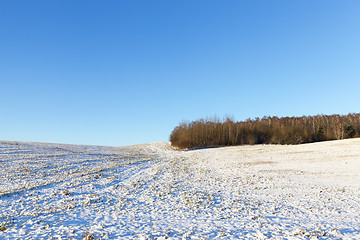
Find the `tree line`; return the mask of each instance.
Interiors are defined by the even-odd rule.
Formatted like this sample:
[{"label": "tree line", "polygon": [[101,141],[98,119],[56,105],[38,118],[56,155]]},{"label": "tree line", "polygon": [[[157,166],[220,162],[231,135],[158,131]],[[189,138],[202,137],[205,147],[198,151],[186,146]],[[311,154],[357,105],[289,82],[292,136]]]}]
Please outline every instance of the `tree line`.
[{"label": "tree line", "polygon": [[202,119],[190,122],[183,122],[173,130],[170,136],[171,145],[183,149],[189,149],[240,145],[269,144],[298,144],[341,139],[360,137],[360,114],[336,115],[323,115],[296,117],[268,117],[249,119],[245,121],[235,122],[230,118],[227,118],[222,121],[216,118],[208,119]]}]

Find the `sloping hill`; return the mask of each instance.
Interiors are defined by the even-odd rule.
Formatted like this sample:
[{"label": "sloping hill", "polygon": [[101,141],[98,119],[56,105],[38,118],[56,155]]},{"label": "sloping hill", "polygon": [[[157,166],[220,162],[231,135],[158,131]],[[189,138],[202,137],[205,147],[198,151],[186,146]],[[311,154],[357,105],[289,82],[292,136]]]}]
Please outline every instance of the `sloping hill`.
[{"label": "sloping hill", "polygon": [[174,151],[167,142],[125,147],[80,146],[59,144],[8,142],[0,142],[0,239],[69,239],[81,239],[87,233],[99,239],[163,239],[167,238],[180,239],[184,238],[205,239],[253,238],[289,239],[294,238],[307,239],[311,237],[360,239],[360,139],[345,140],[299,145],[260,145],[205,149],[190,151]]}]

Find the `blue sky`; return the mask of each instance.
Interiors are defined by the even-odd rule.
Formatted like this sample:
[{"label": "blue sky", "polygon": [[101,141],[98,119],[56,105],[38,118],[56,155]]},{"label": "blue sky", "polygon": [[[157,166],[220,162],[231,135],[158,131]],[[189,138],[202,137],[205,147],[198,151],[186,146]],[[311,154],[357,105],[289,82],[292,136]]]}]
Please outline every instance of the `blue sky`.
[{"label": "blue sky", "polygon": [[33,141],[118,146],[163,141],[167,141],[172,130],[181,120],[195,120],[215,115],[222,116],[231,115],[237,120],[266,116],[296,116],[320,114],[343,114],[359,112],[360,94],[360,0],[337,1],[326,0],[262,1],[205,1],[201,0],[163,1],[64,1],[4,1],[0,2],[0,140]]}]

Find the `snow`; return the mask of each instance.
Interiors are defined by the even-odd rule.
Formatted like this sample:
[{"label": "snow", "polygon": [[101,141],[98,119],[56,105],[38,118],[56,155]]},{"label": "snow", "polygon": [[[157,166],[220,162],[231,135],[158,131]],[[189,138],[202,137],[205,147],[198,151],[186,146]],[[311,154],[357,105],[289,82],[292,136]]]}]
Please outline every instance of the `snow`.
[{"label": "snow", "polygon": [[0,141],[0,239],[82,239],[87,235],[99,239],[317,239],[360,239],[360,139],[344,140],[291,146],[270,145],[243,146],[183,151],[175,151],[166,143],[156,143],[124,147],[110,147]]}]

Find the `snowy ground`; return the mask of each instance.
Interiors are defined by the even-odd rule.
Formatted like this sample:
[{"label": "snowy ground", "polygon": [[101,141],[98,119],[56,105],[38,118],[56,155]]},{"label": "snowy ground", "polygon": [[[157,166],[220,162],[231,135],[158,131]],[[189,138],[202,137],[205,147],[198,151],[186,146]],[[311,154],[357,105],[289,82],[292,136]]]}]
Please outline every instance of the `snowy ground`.
[{"label": "snowy ground", "polygon": [[108,147],[12,142],[0,142],[0,239],[82,239],[87,232],[96,239],[266,239],[360,239],[360,139],[347,140],[292,146],[266,145],[219,148],[183,152],[172,150],[167,142],[120,148]]}]

